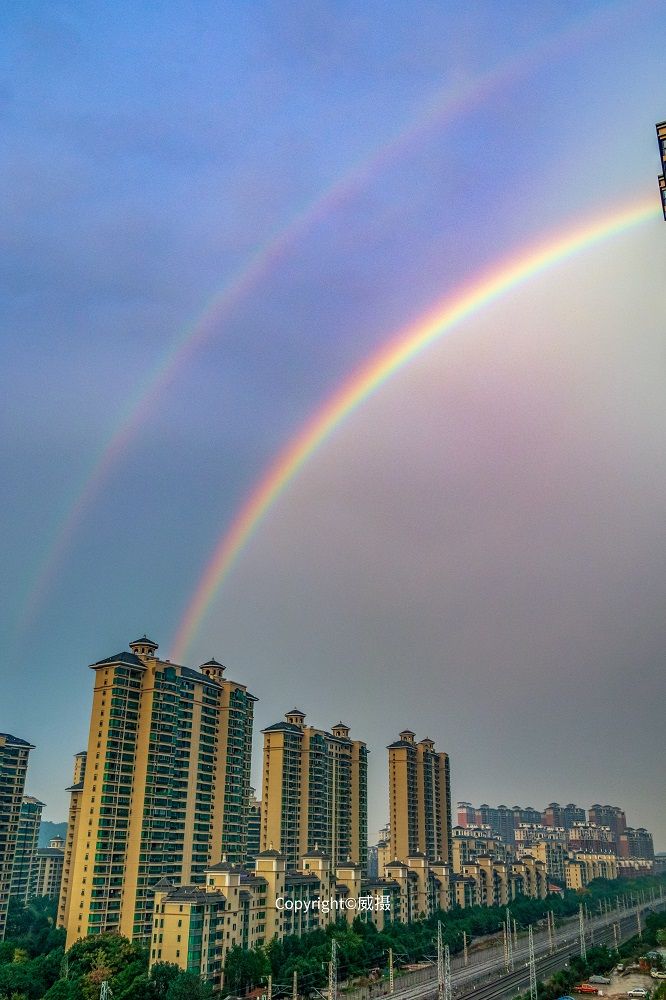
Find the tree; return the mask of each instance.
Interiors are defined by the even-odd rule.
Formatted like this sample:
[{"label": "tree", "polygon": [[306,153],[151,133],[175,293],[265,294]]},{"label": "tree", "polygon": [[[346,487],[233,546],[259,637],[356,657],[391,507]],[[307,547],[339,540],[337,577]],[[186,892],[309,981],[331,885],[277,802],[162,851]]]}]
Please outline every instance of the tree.
[{"label": "tree", "polygon": [[149,977],[155,1000],[165,1000],[170,986],[181,974],[181,970],[176,964],[165,962],[157,962],[152,966]]},{"label": "tree", "polygon": [[176,980],[174,980],[169,987],[166,996],[166,1000],[209,1000],[212,996],[212,987],[207,983],[203,983],[198,976],[193,973],[187,972],[181,972]]},{"label": "tree", "polygon": [[[271,972],[271,966],[265,951],[261,947],[249,951],[235,945],[227,954],[224,967],[224,983],[227,990],[239,994],[264,982]],[[166,994],[170,999],[170,994]]]}]

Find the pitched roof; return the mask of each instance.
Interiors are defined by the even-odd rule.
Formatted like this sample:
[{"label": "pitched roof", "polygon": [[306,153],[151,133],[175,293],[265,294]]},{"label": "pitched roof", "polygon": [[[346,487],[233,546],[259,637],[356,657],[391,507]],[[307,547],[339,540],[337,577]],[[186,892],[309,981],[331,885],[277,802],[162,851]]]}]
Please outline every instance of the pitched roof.
[{"label": "pitched roof", "polygon": [[26,741],[7,733],[0,733],[0,738],[4,738],[7,744],[11,745],[27,747],[33,749],[34,749],[34,745]]},{"label": "pitched roof", "polygon": [[141,659],[132,652],[122,651],[118,653],[95,662],[90,665],[93,668],[100,666],[119,663],[139,667],[145,670],[145,665]]},{"label": "pitched roof", "polygon": [[287,731],[301,735],[302,731],[296,724],[285,722],[279,722],[267,727],[262,730],[263,733],[277,731]]}]

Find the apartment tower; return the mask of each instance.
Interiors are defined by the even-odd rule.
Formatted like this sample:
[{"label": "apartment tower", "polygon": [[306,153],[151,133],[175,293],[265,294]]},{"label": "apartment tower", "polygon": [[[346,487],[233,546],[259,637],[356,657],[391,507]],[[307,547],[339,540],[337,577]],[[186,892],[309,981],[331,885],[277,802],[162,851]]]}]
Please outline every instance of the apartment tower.
[{"label": "apartment tower", "polygon": [[10,891],[10,896],[15,897],[24,904],[31,898],[37,894],[37,855],[40,825],[44,803],[32,796],[23,796],[20,810],[16,844]]},{"label": "apartment tower", "polygon": [[213,658],[197,670],[158,659],[157,644],[144,636],[124,651],[92,664],[95,679],[87,756],[81,789],[75,781],[66,850],[59,919],[67,927],[67,946],[87,935],[116,931],[133,940],[149,941],[152,931],[153,887],[163,876],[178,884],[203,884],[205,868],[225,854],[230,863],[241,863],[245,856],[254,696],[243,686],[224,678],[225,667]]},{"label": "apartment tower", "polygon": [[71,903],[71,889],[75,848],[78,841],[79,827],[87,757],[87,751],[81,751],[74,756],[74,768],[73,783],[67,790],[70,795],[67,830],[64,844],[63,867],[59,897],[58,910],[56,921],[58,926],[64,928],[68,926]]},{"label": "apartment tower", "polygon": [[367,860],[367,750],[365,742],[350,739],[348,726],[340,722],[328,732],[305,725],[305,714],[295,708],[280,722],[264,729],[263,788],[261,811],[261,850],[278,850],[286,857],[288,869],[296,869],[300,858],[316,847],[328,856],[334,866],[351,861],[365,867]]},{"label": "apartment tower", "polygon": [[424,739],[417,743],[412,730],[404,730],[397,741],[388,746],[391,852],[393,858],[403,862],[416,854],[423,854],[432,862],[440,861],[449,862],[451,858],[451,811],[449,759],[446,753],[436,751],[432,740]]},{"label": "apartment tower", "polygon": [[29,753],[34,748],[32,744],[6,733],[0,733],[0,941],[4,940],[12,876]]}]

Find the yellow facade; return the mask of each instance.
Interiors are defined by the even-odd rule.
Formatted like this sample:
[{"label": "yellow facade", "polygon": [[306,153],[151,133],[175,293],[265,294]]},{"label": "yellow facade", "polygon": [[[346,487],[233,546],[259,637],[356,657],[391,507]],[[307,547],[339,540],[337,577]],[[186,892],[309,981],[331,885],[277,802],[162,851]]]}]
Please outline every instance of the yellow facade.
[{"label": "yellow facade", "polygon": [[64,847],[63,866],[57,916],[57,926],[65,928],[68,926],[72,897],[71,890],[76,848],[78,842],[79,824],[81,813],[81,805],[87,757],[87,751],[82,751],[75,756],[73,784],[67,789],[70,794],[70,800],[67,829]]},{"label": "yellow facade", "polygon": [[131,939],[148,940],[153,933],[153,886],[164,874],[180,883],[203,884],[205,868],[225,851],[233,863],[244,861],[254,698],[243,685],[224,679],[224,667],[213,659],[196,671],[156,657],[157,644],[145,637],[130,644],[129,650],[90,665],[95,674],[90,730],[83,785],[73,790],[59,918],[67,930],[67,947],[83,936],[116,930]]},{"label": "yellow facade", "polygon": [[[389,880],[370,881],[364,878],[361,866],[351,862],[333,868],[330,858],[319,849],[313,850],[300,859],[297,871],[287,871],[287,858],[274,849],[258,854],[253,870],[225,862],[208,867],[204,886],[174,886],[164,878],[154,888],[155,902],[149,964],[166,960],[201,976],[218,988],[223,985],[223,968],[228,951],[236,945],[247,949],[290,935],[301,936],[341,919],[351,922],[357,917],[373,921],[380,930],[401,912],[399,894],[407,888]],[[381,909],[387,899],[390,909]]]},{"label": "yellow facade", "polygon": [[60,894],[64,861],[64,839],[56,837],[50,841],[48,847],[38,850],[36,856],[36,868],[34,888],[34,896],[39,897],[47,897],[58,900]]},{"label": "yellow facade", "polygon": [[422,853],[431,861],[449,862],[451,858],[451,811],[449,759],[447,754],[435,751],[433,742],[427,738],[415,743],[415,734],[410,730],[404,730],[397,741],[389,746],[389,793],[391,844],[391,853],[394,859],[403,860]]},{"label": "yellow facade", "polygon": [[299,859],[317,846],[338,864],[349,859],[365,865],[367,857],[367,749],[364,742],[349,739],[349,728],[341,723],[328,732],[305,725],[305,715],[296,708],[285,716],[285,720],[264,730],[261,824],[261,851],[275,849],[286,855],[288,866],[295,867]]}]

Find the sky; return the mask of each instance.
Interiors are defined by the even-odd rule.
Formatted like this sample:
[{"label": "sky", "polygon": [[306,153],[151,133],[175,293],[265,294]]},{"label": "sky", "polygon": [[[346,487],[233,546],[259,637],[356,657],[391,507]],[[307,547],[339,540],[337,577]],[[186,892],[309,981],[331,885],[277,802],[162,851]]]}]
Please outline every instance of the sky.
[{"label": "sky", "polygon": [[[660,212],[655,122],[665,119],[666,10],[657,2],[428,2],[318,0],[116,3],[23,0],[0,9],[2,363],[1,420],[0,729],[35,743],[26,790],[47,802],[46,818],[65,819],[73,755],[86,746],[93,677],[87,667],[147,632],[169,658],[213,554],[279,457],[365,365],[444,303],[587,224],[608,223],[607,235],[558,258],[443,331],[333,425],[262,512],[187,638],[181,659],[193,667],[214,655],[257,696],[253,777],[259,785],[261,731],[296,704],[322,729],[342,719],[370,746],[370,835],[387,820],[387,745],[406,727],[450,754],[454,800],[544,806],[551,801],[620,804],[632,826],[647,826],[666,851],[663,763],[666,550],[666,228]],[[633,225],[613,226],[614,217],[654,200]]]}]

